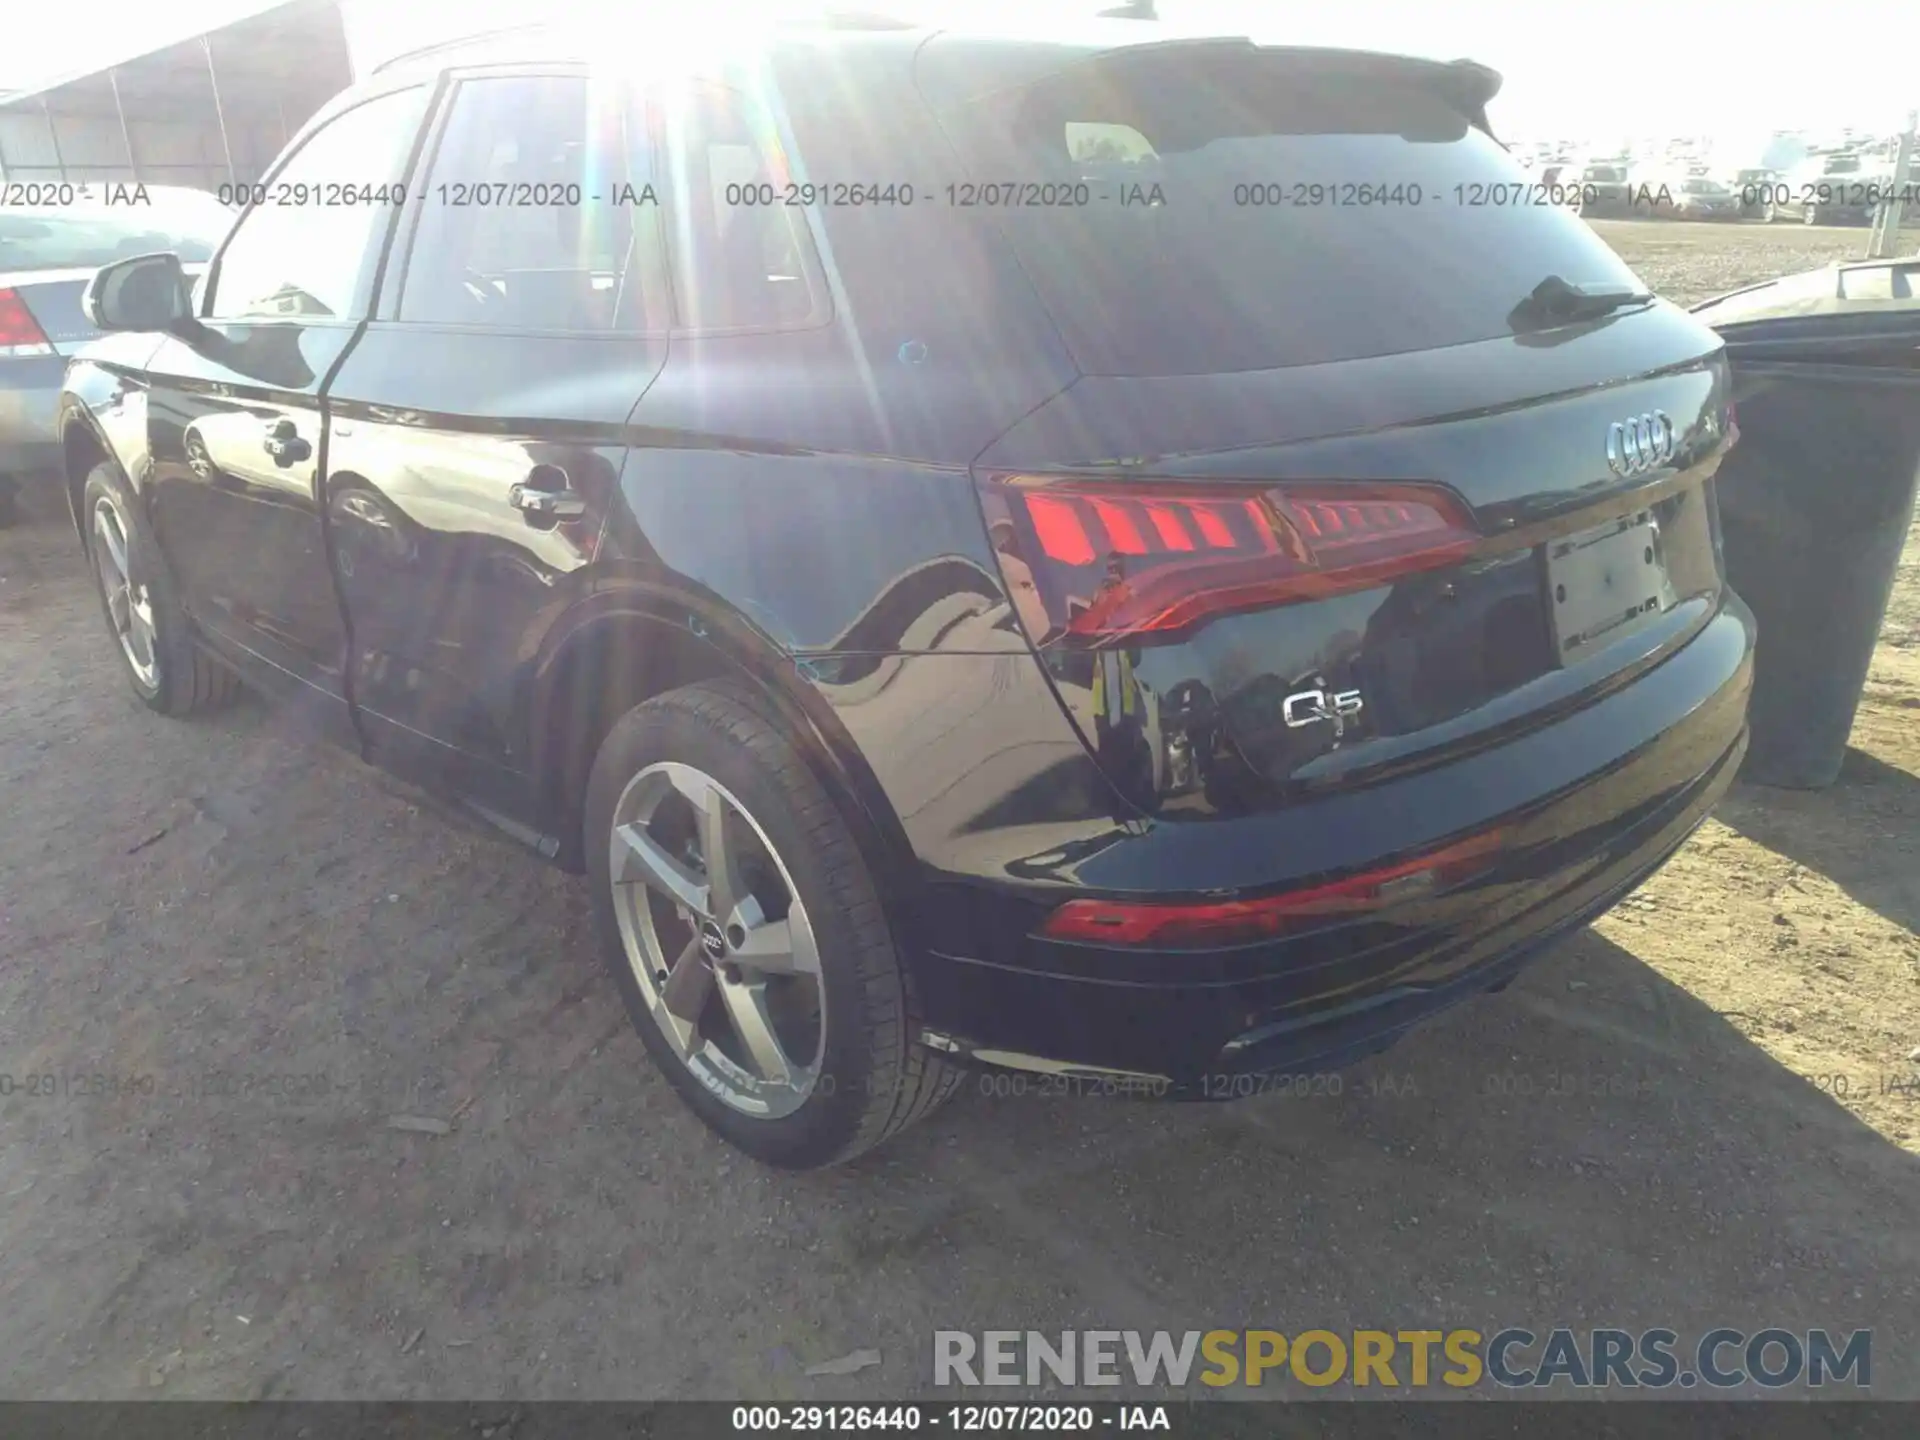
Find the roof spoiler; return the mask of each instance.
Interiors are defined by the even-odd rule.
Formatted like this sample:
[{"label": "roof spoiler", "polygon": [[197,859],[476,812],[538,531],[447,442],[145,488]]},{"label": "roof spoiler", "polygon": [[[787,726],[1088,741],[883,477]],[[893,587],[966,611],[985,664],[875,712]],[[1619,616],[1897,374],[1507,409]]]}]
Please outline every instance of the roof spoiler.
[{"label": "roof spoiler", "polygon": [[1466,59],[1456,59],[1443,66],[1448,76],[1449,98],[1453,100],[1476,126],[1491,135],[1485,107],[1499,92],[1503,85],[1503,76],[1497,71],[1479,62]]},{"label": "roof spoiler", "polygon": [[1485,64],[1467,59],[1444,60],[1341,47],[1261,45],[1244,35],[1179,35],[1096,48],[1037,47],[1029,56],[1010,59],[1004,49],[995,47],[995,37],[950,29],[936,32],[918,67],[923,90],[937,111],[958,104],[978,103],[994,94],[1021,89],[1075,64],[1114,58],[1228,50],[1276,55],[1314,55],[1359,68],[1380,68],[1416,76],[1436,89],[1447,103],[1477,128],[1491,134],[1485,107],[1502,90],[1503,75]]}]

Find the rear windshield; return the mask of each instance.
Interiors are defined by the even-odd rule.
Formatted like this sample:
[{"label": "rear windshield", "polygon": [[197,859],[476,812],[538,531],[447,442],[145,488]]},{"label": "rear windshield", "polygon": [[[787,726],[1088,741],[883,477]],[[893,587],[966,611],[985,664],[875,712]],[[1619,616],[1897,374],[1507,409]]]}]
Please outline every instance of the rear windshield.
[{"label": "rear windshield", "polygon": [[1615,167],[1606,166],[1588,166],[1583,173],[1583,180],[1597,182],[1619,182],[1622,178],[1621,172]]},{"label": "rear windshield", "polygon": [[977,183],[1019,182],[971,197],[1002,226],[1080,366],[1089,373],[1146,376],[1268,369],[1421,350],[1505,335],[1515,306],[1549,275],[1594,289],[1642,288],[1612,251],[1497,143],[1404,69],[1373,64],[1345,71],[1293,54],[1238,52],[1117,54],[1081,63],[1012,94],[998,92],[944,118]]},{"label": "rear windshield", "polygon": [[142,254],[173,250],[187,263],[208,261],[235,215],[211,195],[155,197],[146,203],[94,208],[0,208],[0,272],[91,267]]}]

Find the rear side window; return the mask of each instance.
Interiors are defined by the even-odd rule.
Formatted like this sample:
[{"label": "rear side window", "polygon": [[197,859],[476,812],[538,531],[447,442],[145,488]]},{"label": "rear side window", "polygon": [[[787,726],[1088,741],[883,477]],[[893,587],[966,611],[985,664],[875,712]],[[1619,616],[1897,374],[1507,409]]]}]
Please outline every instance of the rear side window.
[{"label": "rear side window", "polygon": [[585,75],[510,75],[470,78],[458,85],[427,178],[398,308],[398,320],[516,330],[637,331],[666,326],[664,285],[641,262],[653,233],[643,128],[619,88],[590,84]]},{"label": "rear side window", "polygon": [[688,330],[785,329],[817,324],[826,314],[825,288],[803,208],[791,202],[791,176],[769,106],[745,91],[717,84],[700,84],[665,97],[662,105],[666,148],[675,159],[670,198],[669,239],[680,325]]},{"label": "rear side window", "polygon": [[[1220,52],[1115,54],[1084,62],[1012,94],[1001,91],[944,118],[981,190],[970,196],[1002,225],[1081,367],[1094,374],[1157,375],[1256,370],[1415,351],[1507,335],[1515,306],[1548,275],[1599,289],[1641,288],[1615,254],[1575,216],[1528,189],[1530,178],[1509,153],[1413,75],[1377,64],[1341,72],[1317,61],[1243,48]],[[1020,181],[1019,194],[982,193],[995,181]]]}]

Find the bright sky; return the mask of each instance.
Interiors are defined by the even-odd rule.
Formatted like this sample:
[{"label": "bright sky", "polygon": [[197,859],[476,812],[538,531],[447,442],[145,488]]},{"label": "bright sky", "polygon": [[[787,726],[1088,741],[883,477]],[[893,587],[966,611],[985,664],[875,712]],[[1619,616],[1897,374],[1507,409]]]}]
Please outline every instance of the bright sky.
[{"label": "bright sky", "polygon": [[[1889,0],[1533,0],[1160,0],[1161,15],[1170,23],[1257,32],[1263,38],[1478,59],[1503,72],[1507,83],[1490,117],[1502,135],[1541,139],[1712,134],[1734,139],[1779,128],[1856,126],[1890,133],[1920,101],[1920,19]],[[0,88],[20,87],[141,52],[263,5],[242,0],[88,0],[86,26],[7,24],[0,54]],[[421,43],[425,29],[503,23],[498,17],[617,14],[629,20],[645,14],[643,0],[349,0],[354,25],[399,36],[390,49]],[[1109,0],[866,0],[866,8],[940,13],[1092,13]],[[660,15],[711,14],[730,0],[661,0]]]}]

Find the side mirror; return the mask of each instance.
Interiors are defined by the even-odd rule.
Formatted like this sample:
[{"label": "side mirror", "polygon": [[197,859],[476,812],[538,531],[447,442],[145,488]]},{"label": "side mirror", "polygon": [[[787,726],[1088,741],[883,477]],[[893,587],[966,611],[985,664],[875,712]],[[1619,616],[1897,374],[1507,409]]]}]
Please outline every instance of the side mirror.
[{"label": "side mirror", "polygon": [[89,282],[81,303],[86,320],[102,331],[154,332],[182,329],[192,322],[191,288],[178,255],[164,251],[117,261],[101,268]]}]

